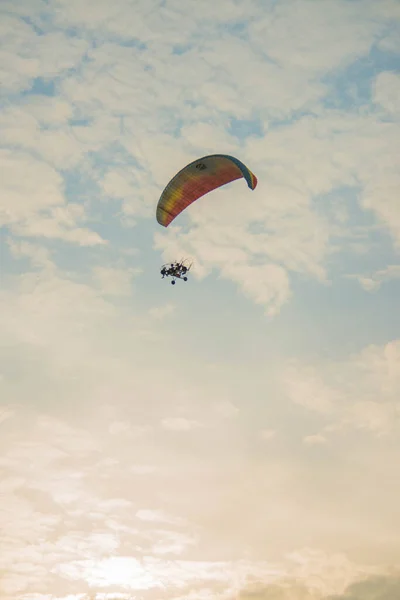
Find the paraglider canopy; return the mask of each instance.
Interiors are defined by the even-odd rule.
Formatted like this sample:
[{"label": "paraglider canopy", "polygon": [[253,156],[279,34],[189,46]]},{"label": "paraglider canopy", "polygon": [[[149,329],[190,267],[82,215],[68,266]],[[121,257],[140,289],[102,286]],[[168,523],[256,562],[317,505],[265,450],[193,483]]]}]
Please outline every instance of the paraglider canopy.
[{"label": "paraglider canopy", "polygon": [[250,189],[254,190],[257,184],[257,178],[240,160],[228,155],[216,154],[203,157],[189,164],[174,176],[163,191],[157,206],[156,217],[159,224],[166,227],[184,210],[197,199],[211,191],[235,180],[241,178],[245,179]]}]

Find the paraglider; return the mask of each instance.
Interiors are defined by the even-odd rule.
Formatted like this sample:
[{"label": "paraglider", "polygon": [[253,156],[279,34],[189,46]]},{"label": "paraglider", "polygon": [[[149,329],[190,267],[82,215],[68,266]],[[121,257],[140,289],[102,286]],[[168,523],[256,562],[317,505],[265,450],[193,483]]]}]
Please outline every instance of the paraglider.
[{"label": "paraglider", "polygon": [[[156,217],[159,224],[166,227],[191,204],[206,194],[216,189],[241,178],[245,179],[249,188],[253,191],[257,185],[257,177],[241,161],[234,157],[222,154],[214,154],[196,160],[190,163],[175,175],[167,185],[161,195],[157,205]],[[161,270],[162,278],[171,276],[173,286],[176,278],[187,281],[186,273],[189,269],[182,263],[172,263],[169,268],[165,264]]]},{"label": "paraglider", "polygon": [[245,179],[250,189],[254,190],[257,184],[257,178],[240,160],[228,155],[216,154],[203,157],[189,164],[176,174],[167,185],[162,193],[157,206],[156,217],[159,224],[166,227],[183,211],[196,200],[206,194],[226,184],[241,178]]}]

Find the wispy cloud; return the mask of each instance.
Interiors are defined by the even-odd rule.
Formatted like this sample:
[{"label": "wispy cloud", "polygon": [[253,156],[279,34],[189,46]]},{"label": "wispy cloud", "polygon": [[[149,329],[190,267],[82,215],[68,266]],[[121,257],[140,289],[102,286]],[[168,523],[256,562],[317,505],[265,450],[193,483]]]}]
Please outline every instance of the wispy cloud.
[{"label": "wispy cloud", "polygon": [[191,421],[185,418],[181,417],[169,417],[171,418],[166,418],[162,420],[162,424],[163,428],[167,429],[167,430],[180,432],[189,431],[199,426],[199,424],[195,421]]},{"label": "wispy cloud", "polygon": [[321,363],[318,367],[302,365],[290,367],[285,375],[284,384],[290,399],[309,410],[317,412],[340,427],[354,427],[364,429],[377,434],[384,434],[397,429],[399,424],[400,410],[399,400],[400,396],[400,348],[398,340],[381,347],[371,346],[366,348],[359,354],[342,363]]},{"label": "wispy cloud", "polygon": [[312,445],[310,446],[325,444],[327,440],[326,439],[323,435],[319,434],[315,434],[311,435],[308,435],[303,438],[303,442],[307,445]]},{"label": "wispy cloud", "polygon": [[375,291],[379,289],[383,283],[390,281],[395,280],[400,278],[400,265],[389,265],[384,269],[379,270],[369,276],[353,275],[349,275],[350,278],[355,278],[365,290],[371,292]]}]

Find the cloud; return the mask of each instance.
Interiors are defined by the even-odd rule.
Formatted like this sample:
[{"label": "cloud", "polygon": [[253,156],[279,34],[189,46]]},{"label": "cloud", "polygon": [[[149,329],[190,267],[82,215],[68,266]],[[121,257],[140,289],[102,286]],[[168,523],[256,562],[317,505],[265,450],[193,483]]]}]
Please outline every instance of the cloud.
[{"label": "cloud", "polygon": [[223,417],[228,419],[238,417],[238,416],[240,412],[238,408],[233,403],[228,400],[224,400],[226,401],[220,401],[215,407],[216,412]]},{"label": "cloud", "polygon": [[154,307],[149,310],[149,315],[153,318],[157,320],[162,320],[166,318],[174,313],[176,309],[174,305],[172,304],[165,304],[167,305],[156,307]]},{"label": "cloud", "polygon": [[[378,46],[381,50],[389,52],[397,55],[399,51],[398,44],[397,28],[393,27],[392,29],[388,31],[386,35],[379,41]],[[392,7],[397,9],[398,8],[392,5]]]},{"label": "cloud", "polygon": [[400,75],[392,72],[383,72],[378,75],[375,81],[374,96],[375,102],[381,106],[388,115],[399,118],[400,116]]},{"label": "cloud", "polygon": [[264,441],[268,441],[275,437],[276,433],[274,430],[270,429],[266,429],[262,431],[261,431],[260,435],[262,440]]},{"label": "cloud", "polygon": [[[224,278],[234,281],[247,296],[265,307],[266,313],[274,317],[292,297],[291,276],[298,273],[325,281],[334,227],[316,211],[310,199],[343,184],[362,184],[362,207],[373,210],[398,239],[396,212],[396,124],[386,124],[373,115],[356,115],[320,108],[332,89],[323,74],[342,69],[367,54],[375,41],[382,40],[396,7],[388,2],[379,14],[370,2],[361,19],[356,4],[329,1],[323,9],[308,1],[267,6],[263,11],[250,0],[240,7],[226,0],[220,8],[196,12],[196,27],[189,8],[170,3],[151,13],[146,3],[140,3],[134,19],[125,0],[112,7],[89,3],[83,12],[78,5],[59,2],[50,20],[59,30],[54,34],[42,14],[23,4],[19,10],[26,20],[18,20],[15,13],[6,17],[18,24],[19,42],[13,54],[25,56],[22,48],[30,48],[30,60],[42,66],[42,87],[2,113],[2,139],[21,152],[29,153],[62,172],[66,184],[72,173],[88,183],[85,197],[119,201],[122,209],[120,220],[132,224],[148,215],[163,186],[177,169],[201,152],[213,152],[216,147],[231,154],[239,153],[259,175],[260,186],[251,210],[246,202],[238,213],[239,221],[233,222],[224,202],[214,221],[211,211],[206,211],[191,235],[179,239],[174,247],[195,256],[198,274],[218,269]],[[66,232],[65,214],[52,215],[13,225],[14,234],[66,239],[73,244],[104,244],[98,233],[71,221]],[[396,80],[393,72],[379,73],[375,83],[375,102],[386,110]],[[245,119],[257,123],[264,136],[248,131],[248,141],[244,144],[226,128],[228,123]],[[312,112],[296,121],[273,126],[297,112]],[[370,168],[378,142],[380,154],[380,170]],[[57,85],[45,95],[45,82],[57,75]],[[254,225],[269,231],[266,235],[248,235]],[[166,249],[167,239],[156,237],[157,248]],[[244,194],[231,188],[236,206]],[[238,19],[244,19],[242,36],[235,31]],[[194,208],[190,213],[196,222],[198,214]]]},{"label": "cloud", "polygon": [[310,446],[325,444],[327,440],[326,439],[323,435],[319,434],[316,434],[312,435],[305,436],[302,441],[307,445],[312,445]]},{"label": "cloud", "polygon": [[182,417],[169,417],[162,420],[162,427],[167,430],[180,432],[189,431],[195,428],[199,427],[199,423],[187,419]]},{"label": "cloud", "polygon": [[384,346],[369,346],[359,354],[342,363],[327,363],[317,366],[291,366],[286,372],[283,383],[291,400],[309,410],[319,413],[331,422],[331,428],[339,427],[363,429],[377,435],[387,434],[397,429],[399,415],[400,381],[400,343],[396,340]]},{"label": "cloud", "polygon": [[4,169],[4,176],[1,182],[0,221],[1,225],[9,227],[16,235],[28,237],[40,237],[54,239],[60,239],[83,246],[90,246],[105,243],[99,235],[93,231],[78,226],[79,222],[85,219],[85,212],[83,206],[76,204],[70,204],[66,205],[63,192],[63,181],[58,172],[49,165],[33,158],[26,154],[2,150],[0,154],[0,159]]},{"label": "cloud", "polygon": [[296,403],[308,409],[323,414],[329,414],[340,399],[339,392],[325,385],[318,373],[313,367],[302,367],[300,378],[298,368],[293,365],[286,370],[284,384],[287,389],[288,396]]},{"label": "cloud", "polygon": [[[254,246],[254,258],[257,254],[264,255],[263,244],[261,238],[258,244],[256,238],[249,244],[249,235],[240,225],[237,231],[226,225],[217,224],[214,216],[211,224],[203,223],[203,226],[194,227],[191,233],[183,236],[177,230],[173,240],[173,252],[181,256],[196,256],[196,266],[193,271],[194,275],[210,272],[213,267],[218,266],[223,277],[238,283],[241,287],[243,292],[257,303],[265,306],[268,314],[273,315],[277,313],[282,305],[287,301],[290,295],[290,285],[286,271],[281,267],[273,263],[259,264],[251,264],[253,259],[251,245]],[[171,244],[171,236],[165,244],[162,235],[156,235],[156,246],[165,251]],[[221,217],[221,222],[224,222],[223,205],[218,213]],[[165,252],[164,259],[169,258]]]},{"label": "cloud", "polygon": [[2,113],[0,120],[0,125],[4,141],[10,146],[29,156],[35,165],[39,160],[58,170],[64,177],[69,170],[75,169],[81,165],[87,152],[97,150],[101,147],[98,139],[101,134],[100,130],[93,141],[87,139],[87,134],[91,129],[83,124],[74,125],[74,112],[73,105],[62,98],[37,94],[27,98],[22,105],[7,107]]},{"label": "cloud", "polygon": [[400,576],[396,574],[381,575],[372,577],[352,583],[343,594],[333,596],[329,596],[328,600],[394,600],[399,596],[400,590]]},{"label": "cloud", "polygon": [[348,277],[357,279],[361,286],[367,291],[372,292],[376,291],[380,288],[383,283],[391,281],[400,278],[400,265],[389,265],[384,269],[377,271],[368,277],[359,275],[352,275]]},{"label": "cloud", "polygon": [[[222,510],[219,520],[244,498],[256,498],[261,472],[248,474],[249,464],[241,474],[238,470],[229,486],[226,472],[216,468],[214,475],[223,485],[216,491],[208,474],[213,464],[204,464],[204,452],[200,460],[201,470],[191,460],[186,464],[189,470],[182,481],[175,476],[180,472],[185,473],[184,460],[171,455],[160,479],[160,471],[150,469],[137,473],[133,468],[147,437],[119,445],[114,436],[107,437],[108,419],[97,404],[83,428],[43,414],[38,418],[20,410],[17,419],[1,438],[6,450],[0,463],[5,473],[1,488],[3,506],[13,507],[4,512],[2,530],[8,536],[0,540],[8,552],[2,552],[2,565],[10,575],[3,586],[4,593],[39,593],[44,589],[54,596],[64,598],[65,593],[86,593],[86,586],[91,586],[96,593],[128,589],[133,593],[142,590],[151,597],[151,590],[165,600],[183,593],[199,596],[201,589],[215,597],[229,598],[235,588],[243,594],[274,594],[285,599],[297,591],[311,594],[313,600],[325,600],[325,591],[339,593],[363,571],[342,555],[332,556],[313,550],[294,551],[278,564],[260,560],[200,560],[202,539],[210,526],[206,519],[201,528],[183,515],[182,499],[187,499],[187,481],[194,487],[192,501],[204,490],[191,514],[198,519],[206,501],[212,506],[216,501]],[[271,498],[277,491],[282,505],[283,499],[272,465],[262,468],[267,483],[268,511],[272,511]],[[167,507],[175,494],[178,500],[178,512],[156,507],[155,497]],[[158,460],[167,458],[170,450],[163,444],[159,449]],[[259,510],[254,506],[254,518],[257,529],[262,525]],[[32,565],[32,578],[27,577],[27,565]],[[6,546],[10,537],[14,539],[13,547]],[[251,527],[251,521],[246,517],[245,528]],[[140,476],[140,484],[135,485],[135,476]],[[283,507],[286,522],[288,517],[287,507]],[[200,487],[195,486],[196,477],[200,480]],[[150,456],[151,441],[146,454]],[[240,548],[245,538],[240,536]],[[222,529],[227,526],[223,518]],[[238,476],[242,486],[237,486]]]},{"label": "cloud", "polygon": [[7,13],[2,15],[0,34],[4,42],[0,60],[2,67],[1,73],[2,87],[3,92],[19,92],[30,88],[34,80],[39,77],[45,80],[54,78],[75,66],[82,58],[87,48],[87,43],[81,39],[72,39],[63,32],[48,31],[45,35],[38,35],[32,27],[17,16]]},{"label": "cloud", "polygon": [[[249,146],[249,157],[256,161],[258,155],[278,166],[282,171],[288,174],[287,184],[291,182],[300,191],[308,196],[322,195],[341,186],[361,187],[360,205],[365,209],[374,211],[378,217],[389,229],[397,242],[399,233],[396,206],[397,173],[394,167],[397,144],[397,124],[382,122],[373,115],[363,115],[355,116],[328,109],[317,116],[307,116],[300,119],[292,125],[271,131],[265,139],[253,140]],[[373,167],[377,150],[380,154],[379,168]],[[313,167],[318,161],[318,171]]]},{"label": "cloud", "polygon": [[24,241],[17,241],[10,239],[8,243],[12,256],[18,259],[22,259],[27,258],[31,263],[33,267],[46,270],[53,269],[54,264],[51,258],[51,254],[47,248],[39,245]]},{"label": "cloud", "polygon": [[111,423],[109,427],[109,432],[113,435],[118,435],[126,432],[130,430],[130,427],[128,423],[115,421],[116,422]]},{"label": "cloud", "polygon": [[[397,172],[395,168],[397,151],[397,125],[382,122],[373,115],[355,116],[327,109],[314,116],[304,116],[292,124],[271,129],[264,137],[248,140],[245,160],[257,174],[260,182],[250,206],[238,197],[238,187],[229,194],[225,190],[218,194],[218,205],[202,200],[202,206],[191,209],[195,223],[188,234],[177,229],[165,238],[159,234],[156,238],[156,248],[193,256],[204,274],[217,267],[223,276],[237,282],[245,293],[258,303],[267,307],[267,311],[275,315],[290,297],[290,275],[299,274],[325,282],[327,278],[326,264],[334,248],[332,241],[335,236],[346,234],[346,227],[336,219],[330,222],[315,210],[315,198],[345,186],[360,188],[360,205],[362,209],[374,211],[379,220],[391,231],[396,244],[399,239],[397,200]],[[380,153],[379,170],[374,166],[377,147]],[[233,194],[238,198],[235,208],[231,208]]]},{"label": "cloud", "polygon": [[181,518],[174,517],[166,514],[161,510],[140,509],[136,514],[136,517],[141,520],[149,522],[154,522],[159,523],[179,525],[183,522]]},{"label": "cloud", "polygon": [[131,471],[136,474],[143,475],[150,474],[148,473],[153,473],[156,469],[156,467],[149,465],[135,465],[131,467]]},{"label": "cloud", "polygon": [[[0,424],[4,423],[4,422],[13,417],[15,413],[14,412],[11,408],[3,407],[2,407],[0,411]],[[1,378],[0,380],[1,382]]]},{"label": "cloud", "polygon": [[95,284],[101,291],[101,292],[107,296],[128,296],[131,294],[132,286],[132,280],[135,274],[134,268],[122,268],[112,267],[96,266],[93,270],[93,277]]},{"label": "cloud", "polygon": [[10,224],[31,218],[36,213],[64,203],[62,192],[62,178],[56,171],[44,163],[32,159],[25,154],[2,150],[1,159],[4,169],[4,179],[2,179],[2,225]]},{"label": "cloud", "polygon": [[370,3],[366,14],[360,19],[359,5],[341,1],[328,0],[324,6],[316,6],[309,0],[300,3],[292,2],[275,5],[271,19],[266,16],[253,24],[256,42],[262,47],[266,55],[282,66],[316,74],[325,72],[333,68],[341,67],[368,51],[382,24],[370,17],[374,10]]},{"label": "cloud", "polygon": [[[0,303],[0,467],[0,595],[3,600],[126,600],[136,594],[144,600],[259,599],[279,600],[381,599],[397,592],[397,572],[383,566],[399,560],[397,481],[400,353],[391,286],[382,283],[396,280],[399,236],[398,2],[327,0],[322,4],[309,0],[196,2],[192,0],[85,1],[3,0],[0,21],[1,138],[0,223],[2,233]],[[214,151],[238,156],[257,174],[259,185],[251,193],[242,179],[205,196],[166,230],[156,224],[155,205],[164,186],[181,167],[197,157]],[[178,296],[157,274],[162,258],[194,260],[191,280]],[[347,284],[350,276],[375,295],[370,297]]]},{"label": "cloud", "polygon": [[277,584],[265,585],[261,584],[250,586],[246,589],[241,591],[238,597],[239,600],[289,600],[292,598],[296,598],[296,600],[320,600],[320,595],[309,589],[304,584],[289,581],[289,582],[282,584]]}]

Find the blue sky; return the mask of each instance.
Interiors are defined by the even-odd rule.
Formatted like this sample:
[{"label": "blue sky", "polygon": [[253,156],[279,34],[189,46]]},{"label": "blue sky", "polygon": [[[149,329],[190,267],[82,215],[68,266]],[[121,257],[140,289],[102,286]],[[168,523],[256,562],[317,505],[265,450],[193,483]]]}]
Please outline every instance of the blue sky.
[{"label": "blue sky", "polygon": [[[400,595],[399,424],[400,408],[400,172],[400,3],[396,0],[228,0],[196,2],[189,0],[48,0],[4,1],[0,8],[0,431],[0,593],[2,600],[294,600],[396,600]],[[214,152],[236,155],[259,177],[254,193],[240,180],[200,199],[165,230],[154,217],[160,193],[173,175],[191,160]],[[189,282],[173,287],[158,275],[162,263],[183,257],[194,260]]]}]

